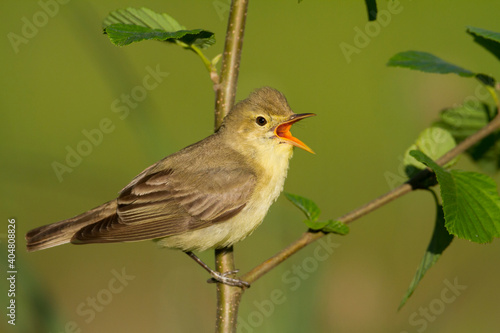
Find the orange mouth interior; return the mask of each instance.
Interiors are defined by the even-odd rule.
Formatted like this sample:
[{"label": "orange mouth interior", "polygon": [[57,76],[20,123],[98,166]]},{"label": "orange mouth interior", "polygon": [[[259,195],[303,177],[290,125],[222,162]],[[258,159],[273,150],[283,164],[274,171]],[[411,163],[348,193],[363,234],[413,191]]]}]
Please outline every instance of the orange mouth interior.
[{"label": "orange mouth interior", "polygon": [[297,138],[293,137],[293,136],[290,131],[291,126],[297,121],[301,119],[297,119],[287,122],[286,122],[277,126],[274,131],[275,135],[289,143],[293,145],[303,149],[311,153],[316,154],[307,145]]}]

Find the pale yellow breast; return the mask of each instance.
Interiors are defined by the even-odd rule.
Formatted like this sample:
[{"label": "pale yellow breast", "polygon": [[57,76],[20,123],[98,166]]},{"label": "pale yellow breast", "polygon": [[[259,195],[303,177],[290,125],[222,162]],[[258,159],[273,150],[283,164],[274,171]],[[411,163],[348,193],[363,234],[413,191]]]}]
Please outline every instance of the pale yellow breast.
[{"label": "pale yellow breast", "polygon": [[258,182],[250,200],[243,210],[238,214],[229,220],[201,229],[192,231],[179,235],[167,237],[158,241],[159,245],[164,247],[180,249],[184,251],[202,251],[212,248],[220,248],[229,246],[243,239],[252,233],[260,224],[264,218],[273,202],[277,199],[283,188],[288,169],[289,161],[292,155],[292,147],[287,144],[283,144],[269,147],[260,151],[261,156],[254,156],[260,163],[262,172],[259,172],[259,177]]}]

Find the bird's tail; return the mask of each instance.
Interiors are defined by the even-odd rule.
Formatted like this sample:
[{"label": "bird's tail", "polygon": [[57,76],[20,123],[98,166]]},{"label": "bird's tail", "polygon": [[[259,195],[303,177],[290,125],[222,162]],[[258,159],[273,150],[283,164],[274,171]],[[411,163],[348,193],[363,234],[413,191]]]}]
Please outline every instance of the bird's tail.
[{"label": "bird's tail", "polygon": [[84,227],[101,221],[102,220],[116,214],[117,202],[115,199],[75,217],[33,229],[26,234],[27,248],[28,252],[40,250],[68,243],[70,243],[74,234]]}]

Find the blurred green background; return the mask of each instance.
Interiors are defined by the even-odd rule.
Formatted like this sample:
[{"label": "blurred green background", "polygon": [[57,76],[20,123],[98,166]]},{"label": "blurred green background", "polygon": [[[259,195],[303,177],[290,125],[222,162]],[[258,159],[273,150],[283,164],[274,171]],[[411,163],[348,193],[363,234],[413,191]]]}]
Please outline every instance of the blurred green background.
[{"label": "blurred green background", "polygon": [[[8,325],[3,309],[0,332],[119,332],[213,332],[216,306],[214,285],[205,284],[208,274],[180,252],[157,249],[152,242],[80,246],[69,245],[27,254],[23,235],[32,228],[71,217],[113,198],[136,174],[161,158],[213,133],[214,93],[205,68],[195,54],[157,42],[144,42],[121,48],[112,45],[101,31],[101,21],[112,9],[145,6],[171,15],[188,28],[202,28],[215,32],[218,43],[205,52],[211,58],[222,51],[229,6],[227,0],[215,1],[71,1],[48,10],[52,15],[43,15],[44,6],[54,1],[2,1],[1,40],[2,67],[0,104],[2,109],[1,151],[2,213],[2,254],[6,251],[7,218],[17,219],[17,326]],[[256,87],[268,85],[283,91],[295,112],[313,112],[319,115],[295,126],[294,133],[316,151],[316,156],[296,150],[284,190],[309,197],[322,208],[322,218],[336,218],[392,188],[388,178],[401,181],[401,155],[421,131],[433,121],[442,108],[459,104],[474,94],[478,82],[453,75],[432,75],[384,66],[396,52],[411,50],[427,51],[469,69],[500,77],[499,61],[474,43],[464,30],[469,25],[500,32],[498,1],[399,1],[400,13],[390,14],[379,31],[347,61],[340,48],[341,42],[355,46],[356,29],[366,30],[367,16],[364,1],[250,1],[237,98],[242,100]],[[429,194],[417,191],[353,223],[348,237],[330,236],[330,255],[314,243],[254,284],[245,294],[240,310],[241,332],[494,332],[500,325],[498,310],[500,268],[498,264],[500,244],[479,245],[456,239],[401,311],[396,309],[419,264],[433,229],[434,203]],[[281,196],[254,235],[235,246],[236,265],[244,273],[290,243],[305,230],[301,213]],[[75,149],[85,138],[82,131],[95,129],[107,117],[114,127],[60,182],[53,169],[53,162],[65,163],[68,147]],[[129,109],[130,115],[122,120],[113,106],[125,106],[119,99],[143,84],[149,68],[164,73],[160,83]],[[12,34],[30,36],[14,47],[9,38]],[[1,280],[2,309],[7,305],[7,285]],[[467,286],[451,294],[447,282]],[[213,266],[213,251],[208,251],[200,256]],[[463,157],[457,167],[473,169],[468,159]],[[37,22],[41,26],[30,31],[25,22]],[[114,275],[124,273],[129,278],[120,282]],[[457,295],[450,303],[443,302],[443,296]],[[388,2],[379,0],[379,10],[387,9]],[[6,253],[0,258],[5,272]]]}]

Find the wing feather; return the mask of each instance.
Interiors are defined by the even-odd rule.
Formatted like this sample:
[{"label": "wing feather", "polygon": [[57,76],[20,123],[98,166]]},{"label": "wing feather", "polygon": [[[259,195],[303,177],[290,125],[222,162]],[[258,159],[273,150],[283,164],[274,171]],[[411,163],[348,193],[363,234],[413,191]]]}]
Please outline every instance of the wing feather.
[{"label": "wing feather", "polygon": [[204,168],[200,170],[166,168],[162,170],[157,168],[149,168],[139,176],[135,178],[131,184],[123,189],[117,200],[117,214],[92,225],[82,228],[72,239],[73,243],[117,242],[122,241],[132,241],[159,238],[180,234],[191,230],[195,230],[225,221],[239,213],[245,206],[254,190],[256,178],[254,173],[250,170],[236,164],[229,167],[220,167]]}]

